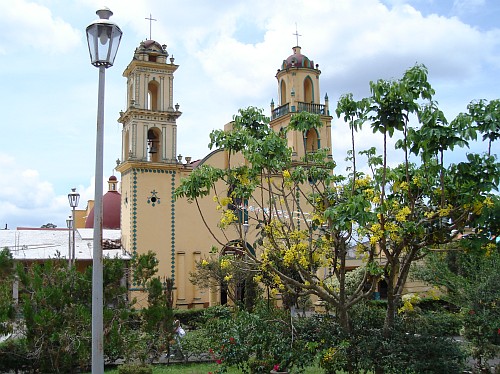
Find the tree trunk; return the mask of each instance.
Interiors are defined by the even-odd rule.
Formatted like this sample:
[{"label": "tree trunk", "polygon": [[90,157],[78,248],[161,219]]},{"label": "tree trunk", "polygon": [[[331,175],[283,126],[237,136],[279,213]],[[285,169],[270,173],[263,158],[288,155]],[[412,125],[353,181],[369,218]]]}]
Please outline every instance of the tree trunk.
[{"label": "tree trunk", "polygon": [[399,270],[399,262],[393,260],[390,264],[389,273],[387,279],[387,306],[386,315],[384,323],[383,332],[384,337],[388,338],[391,334],[395,321],[396,310],[398,298],[396,294],[396,283],[398,278]]},{"label": "tree trunk", "polygon": [[345,334],[347,335],[351,333],[351,329],[349,315],[347,309],[344,307],[340,307],[342,308],[337,308],[337,316],[340,324]]}]

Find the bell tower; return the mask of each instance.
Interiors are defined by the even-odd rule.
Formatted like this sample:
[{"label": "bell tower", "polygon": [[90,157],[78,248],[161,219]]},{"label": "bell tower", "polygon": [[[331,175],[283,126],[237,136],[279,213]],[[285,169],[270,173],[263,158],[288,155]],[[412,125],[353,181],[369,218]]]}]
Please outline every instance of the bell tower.
[{"label": "bell tower", "polygon": [[123,124],[122,143],[122,160],[131,160],[166,163],[176,163],[176,142],[177,130],[176,121],[180,114],[178,105],[173,106],[173,85],[174,73],[178,67],[174,62],[173,56],[167,63],[168,54],[166,46],[152,40],[142,41],[135,51],[133,59],[122,75],[127,78],[127,110],[120,113],[119,122]]},{"label": "bell tower", "polygon": [[[165,46],[153,40],[145,40],[135,49],[132,60],[123,72],[123,76],[127,79],[126,88],[126,110],[121,112],[118,120],[122,125],[122,151],[115,170],[121,173],[121,215],[120,219],[122,247],[133,256],[151,251],[155,253],[159,262],[159,274],[175,280],[176,274],[176,266],[175,255],[178,235],[174,191],[181,177],[190,171],[189,166],[182,163],[182,157],[177,155],[177,120],[181,115],[178,104],[174,104],[173,91],[174,74],[178,67],[170,57]],[[135,290],[136,286],[133,280],[131,290]]]},{"label": "bell tower", "polygon": [[295,156],[302,157],[308,152],[314,152],[321,148],[329,148],[331,157],[331,117],[329,111],[329,102],[326,94],[324,104],[320,104],[320,74],[319,65],[301,53],[301,46],[294,46],[292,54],[282,62],[281,67],[277,71],[276,78],[278,82],[279,107],[275,107],[274,101],[271,105],[271,119],[270,126],[277,132],[287,127],[293,114],[304,111],[315,114],[319,114],[324,125],[318,129],[311,129],[306,134],[295,131],[287,133],[288,144],[294,151]]}]

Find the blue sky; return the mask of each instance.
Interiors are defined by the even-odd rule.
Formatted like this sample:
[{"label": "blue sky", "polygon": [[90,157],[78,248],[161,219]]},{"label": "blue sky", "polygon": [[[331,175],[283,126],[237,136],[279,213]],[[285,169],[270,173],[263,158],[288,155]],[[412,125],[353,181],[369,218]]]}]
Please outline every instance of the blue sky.
[{"label": "blue sky", "polygon": [[[368,96],[369,80],[397,78],[408,68],[418,62],[428,66],[430,80],[437,92],[436,97],[450,121],[473,99],[500,98],[500,0],[288,0],[219,1],[187,0],[180,1],[146,0],[140,1],[110,0],[105,3],[114,13],[112,20],[119,25],[124,33],[115,63],[106,73],[105,142],[104,179],[112,174],[121,150],[121,129],[117,121],[119,111],[125,109],[125,80],[122,73],[140,42],[149,38],[149,13],[158,21],[152,22],[152,38],[167,46],[168,52],[180,66],[175,75],[174,98],[183,114],[178,121],[178,152],[197,160],[208,153],[209,132],[229,122],[238,109],[252,105],[265,109],[268,114],[271,100],[278,102],[275,74],[283,59],[289,56],[296,41],[294,34],[297,23],[302,52],[319,65],[321,70],[321,96],[328,94],[332,112],[340,95],[351,91],[358,98]],[[98,70],[90,65],[85,34],[85,27],[96,18],[95,11],[102,6],[102,1],[84,0],[0,0],[0,106],[2,115],[0,143],[0,227],[39,226],[50,221],[63,228],[69,211],[67,194],[73,186],[81,193],[80,209],[93,197]],[[334,118],[332,130],[333,155],[340,162],[345,156],[345,125]],[[361,147],[368,147],[377,141],[367,128],[359,138]]]}]

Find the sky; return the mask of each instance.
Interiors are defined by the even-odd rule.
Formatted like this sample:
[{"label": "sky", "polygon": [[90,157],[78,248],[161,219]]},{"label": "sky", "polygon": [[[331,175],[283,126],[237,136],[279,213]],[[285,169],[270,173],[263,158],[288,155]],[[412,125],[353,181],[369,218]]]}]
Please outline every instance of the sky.
[{"label": "sky", "polygon": [[[328,95],[332,114],[339,96],[351,92],[357,100],[369,95],[369,82],[381,79],[397,79],[415,63],[425,64],[429,70],[429,79],[436,92],[436,99],[450,121],[474,99],[500,99],[500,0],[235,0],[143,0],[139,1],[121,0],[25,0],[0,0],[0,108],[3,117],[0,124],[0,228],[38,227],[49,222],[63,228],[70,211],[67,195],[74,186],[81,195],[79,209],[85,209],[88,199],[93,199],[94,184],[98,70],[90,64],[85,32],[86,27],[97,18],[95,11],[105,5],[113,11],[111,19],[122,29],[123,35],[114,66],[106,70],[104,165],[104,181],[114,173],[120,179],[114,168],[121,153],[121,125],[117,121],[120,111],[126,109],[126,80],[122,75],[140,42],[150,37],[167,47],[168,52],[179,66],[174,79],[174,101],[183,113],[178,120],[178,153],[196,160],[208,154],[209,133],[229,122],[239,109],[254,106],[263,109],[269,116],[271,99],[278,103],[278,87],[275,75],[283,60],[290,55],[298,40],[302,53],[319,65],[321,96]],[[340,164],[349,145],[344,141],[348,127],[334,116],[332,123],[332,153]],[[369,147],[376,140],[367,126],[359,136],[360,147]]]}]

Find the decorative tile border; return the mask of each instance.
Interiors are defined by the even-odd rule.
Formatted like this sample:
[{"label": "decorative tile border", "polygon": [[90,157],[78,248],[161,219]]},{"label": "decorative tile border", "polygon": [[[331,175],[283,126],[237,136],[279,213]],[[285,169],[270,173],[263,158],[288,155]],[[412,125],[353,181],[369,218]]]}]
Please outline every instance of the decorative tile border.
[{"label": "decorative tile border", "polygon": [[[132,171],[132,197],[131,218],[132,240],[131,247],[132,245],[132,255],[137,257],[137,240],[138,218],[137,212],[138,176],[139,173],[170,174],[170,207],[171,243],[171,249],[170,253],[171,259],[171,279],[175,285],[175,248],[176,240],[175,223],[176,225],[175,216],[175,201],[174,194],[175,190],[176,172],[175,170],[163,170],[144,168],[134,168]],[[156,190],[153,190],[147,201],[153,208],[156,204],[160,204],[160,199],[157,195]],[[156,197],[156,201],[153,201],[152,197]],[[132,285],[136,286],[134,281]]]}]

